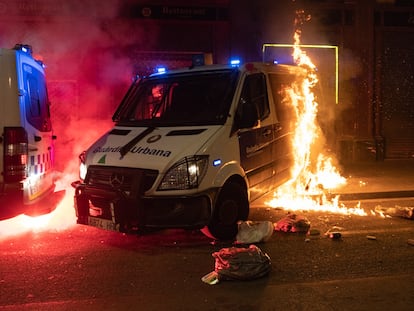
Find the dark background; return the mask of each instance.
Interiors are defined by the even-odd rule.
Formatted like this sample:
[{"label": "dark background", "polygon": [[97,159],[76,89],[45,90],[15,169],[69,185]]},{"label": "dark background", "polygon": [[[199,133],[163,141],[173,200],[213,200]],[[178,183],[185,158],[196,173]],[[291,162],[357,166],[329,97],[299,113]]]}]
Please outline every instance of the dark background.
[{"label": "dark background", "polygon": [[[302,24],[301,44],[332,45],[339,47],[339,101],[335,103],[333,92],[335,81],[334,71],[335,63],[333,55],[329,50],[307,49],[320,73],[322,86],[328,95],[319,103],[328,132],[330,148],[342,162],[353,161],[380,161],[385,159],[412,158],[414,154],[413,60],[414,56],[414,5],[412,1],[372,0],[359,1],[353,0],[282,0],[274,1],[266,0],[167,1],[111,0],[67,0],[58,2],[53,0],[2,0],[0,4],[0,47],[13,47],[15,43],[32,44],[35,55],[41,55],[46,65],[55,132],[57,136],[58,167],[69,170],[71,163],[77,163],[77,155],[110,126],[112,114],[136,74],[144,75],[150,73],[158,66],[173,68],[190,65],[193,54],[210,53],[215,63],[227,63],[233,56],[245,61],[261,61],[263,43],[282,43],[293,44],[294,22],[297,10],[303,10],[310,18]],[[290,50],[279,50],[285,60],[290,58]]]}]

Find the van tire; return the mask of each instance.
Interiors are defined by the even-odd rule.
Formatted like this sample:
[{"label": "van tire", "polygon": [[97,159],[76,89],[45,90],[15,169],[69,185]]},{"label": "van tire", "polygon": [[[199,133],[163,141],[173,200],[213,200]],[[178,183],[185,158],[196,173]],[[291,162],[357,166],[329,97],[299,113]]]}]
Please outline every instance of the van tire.
[{"label": "van tire", "polygon": [[212,218],[209,224],[201,230],[207,236],[216,240],[233,240],[236,236],[238,232],[238,220],[247,220],[249,212],[249,205],[247,193],[244,187],[237,183],[233,182],[227,182],[220,192],[214,209]]}]

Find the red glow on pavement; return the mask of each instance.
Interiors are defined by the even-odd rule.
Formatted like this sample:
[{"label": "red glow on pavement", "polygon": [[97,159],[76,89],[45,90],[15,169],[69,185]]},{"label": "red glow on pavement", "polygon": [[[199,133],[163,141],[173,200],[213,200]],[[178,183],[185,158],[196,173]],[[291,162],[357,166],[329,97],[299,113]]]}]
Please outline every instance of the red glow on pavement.
[{"label": "red glow on pavement", "polygon": [[65,196],[55,209],[51,213],[33,217],[25,215],[19,215],[13,218],[0,221],[0,239],[18,235],[28,232],[57,231],[66,229],[76,224],[76,220],[75,211],[73,206],[74,202],[73,198],[74,190],[71,185],[72,182],[78,180],[79,172],[79,162],[78,155],[109,128],[110,123],[106,121],[100,123],[96,121],[83,119],[85,120],[63,124],[57,124],[57,128],[65,128],[66,132],[63,134],[69,137],[75,137],[65,146],[60,146],[65,149],[65,153],[56,153],[61,156],[56,159],[59,167],[64,167],[64,172],[57,172],[56,183],[56,191],[66,190]]},{"label": "red glow on pavement", "polygon": [[[0,224],[0,239],[6,238],[10,236],[14,236],[29,232],[54,231],[64,230],[77,223],[76,220],[73,204],[73,190],[70,185],[66,184],[69,180],[77,177],[73,175],[67,175],[65,179],[58,181],[58,184],[65,184],[66,195],[58,205],[55,210],[48,214],[33,217],[25,215],[19,215],[13,218],[1,221]],[[60,188],[61,191],[63,188]]]}]

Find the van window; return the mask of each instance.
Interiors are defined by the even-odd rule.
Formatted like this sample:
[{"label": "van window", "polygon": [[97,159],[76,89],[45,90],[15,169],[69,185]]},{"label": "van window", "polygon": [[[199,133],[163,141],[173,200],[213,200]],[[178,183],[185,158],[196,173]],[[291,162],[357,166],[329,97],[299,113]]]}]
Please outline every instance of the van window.
[{"label": "van window", "polygon": [[188,125],[194,125],[223,124],[228,116],[231,103],[235,89],[238,75],[237,71],[233,70],[220,70],[208,72],[199,72],[172,74],[165,74],[161,76],[151,77],[135,84],[131,88],[118,109],[113,118],[116,122],[130,125],[135,124],[144,124],[149,126]]},{"label": "van window", "polygon": [[24,63],[24,73],[26,84],[27,95],[25,99],[26,113],[26,117],[28,122],[34,127],[38,130],[44,132],[51,131],[50,112],[49,101],[47,91],[45,78],[43,74],[35,68]]},{"label": "van window", "polygon": [[232,131],[243,128],[247,128],[255,126],[259,120],[261,121],[268,117],[270,113],[265,76],[261,73],[260,73],[247,76],[244,82],[235,117],[235,122]]},{"label": "van window", "polygon": [[257,73],[259,74],[254,74],[247,76],[243,86],[242,94],[242,98],[246,101],[251,103],[252,105],[256,107],[258,115],[259,120],[263,120],[268,117],[270,112],[267,93],[265,77],[263,73]]}]

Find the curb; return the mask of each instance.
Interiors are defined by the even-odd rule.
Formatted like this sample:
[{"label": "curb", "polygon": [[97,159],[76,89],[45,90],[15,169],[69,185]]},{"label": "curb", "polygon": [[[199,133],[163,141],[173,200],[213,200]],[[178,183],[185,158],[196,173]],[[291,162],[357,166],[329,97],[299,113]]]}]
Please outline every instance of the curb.
[{"label": "curb", "polygon": [[334,196],[339,196],[340,201],[362,200],[377,199],[401,198],[413,197],[414,199],[414,190],[404,190],[400,191],[396,191],[376,192],[354,193],[336,193],[330,194]]}]

